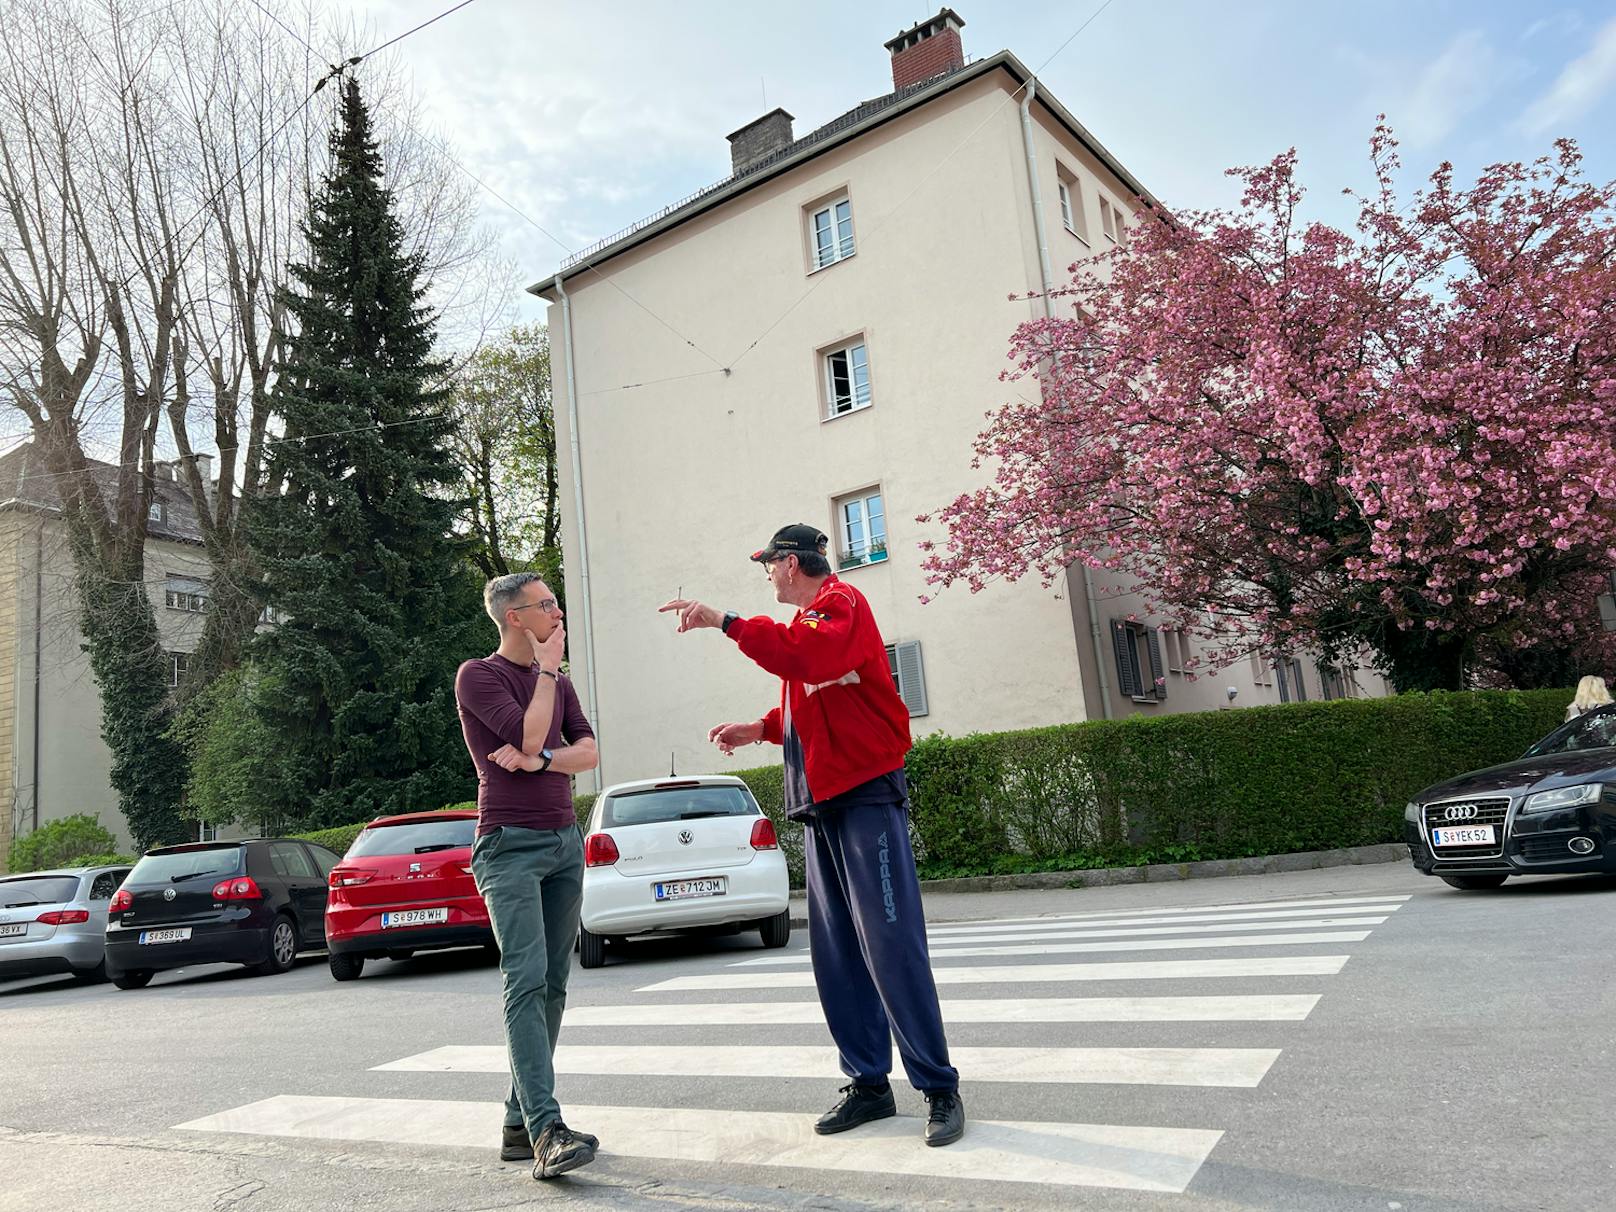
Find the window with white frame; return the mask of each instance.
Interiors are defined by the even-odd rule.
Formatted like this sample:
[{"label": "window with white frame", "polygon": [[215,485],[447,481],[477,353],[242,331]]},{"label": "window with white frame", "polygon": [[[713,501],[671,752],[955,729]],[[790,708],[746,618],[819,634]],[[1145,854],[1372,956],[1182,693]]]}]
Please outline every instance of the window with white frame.
[{"label": "window with white frame", "polygon": [[1303,676],[1301,662],[1291,657],[1284,657],[1275,662],[1275,674],[1280,697],[1282,703],[1307,701],[1306,685]]},{"label": "window with white frame", "polygon": [[1159,631],[1132,620],[1112,620],[1111,625],[1114,651],[1119,677],[1119,688],[1122,694],[1137,701],[1164,701],[1167,696],[1162,649]]},{"label": "window with white frame", "polygon": [[1166,661],[1168,672],[1183,675],[1188,673],[1193,654],[1189,633],[1182,628],[1163,628],[1161,634],[1166,653]]},{"label": "window with white frame", "polygon": [[200,614],[208,609],[208,590],[206,582],[197,578],[174,575],[168,575],[165,587],[165,605],[170,609]]},{"label": "window with white frame", "polygon": [[809,218],[809,232],[815,269],[820,269],[853,255],[855,248],[850,198],[842,197],[825,205],[812,209]]},{"label": "window with white frame", "polygon": [[1252,652],[1249,657],[1253,681],[1256,686],[1266,686],[1272,684],[1272,671],[1266,660],[1258,652]]},{"label": "window with white frame", "polygon": [[1117,214],[1108,200],[1102,197],[1099,201],[1099,209],[1103,234],[1114,243],[1118,241]]},{"label": "window with white frame", "polygon": [[915,641],[890,644],[885,646],[893,679],[900,696],[908,708],[911,717],[927,715],[928,709],[920,643]]},{"label": "window with white frame", "polygon": [[838,564],[841,570],[887,560],[887,540],[884,506],[880,490],[873,489],[839,499],[836,503],[838,523]]},{"label": "window with white frame", "polygon": [[168,683],[170,687],[178,687],[188,672],[190,653],[175,651],[168,653],[169,674]]},{"label": "window with white frame", "polygon": [[1063,223],[1068,231],[1087,244],[1088,236],[1080,186],[1076,174],[1057,162],[1057,187]]},{"label": "window with white frame", "polygon": [[862,337],[850,343],[823,354],[826,399],[827,419],[833,419],[872,404],[867,349]]},{"label": "window with white frame", "polygon": [[165,518],[163,503],[157,499],[150,502],[148,510],[148,517],[150,521],[162,522]]},{"label": "window with white frame", "polygon": [[1324,662],[1318,662],[1317,667],[1322,698],[1328,701],[1350,697],[1347,679],[1342,669]]}]

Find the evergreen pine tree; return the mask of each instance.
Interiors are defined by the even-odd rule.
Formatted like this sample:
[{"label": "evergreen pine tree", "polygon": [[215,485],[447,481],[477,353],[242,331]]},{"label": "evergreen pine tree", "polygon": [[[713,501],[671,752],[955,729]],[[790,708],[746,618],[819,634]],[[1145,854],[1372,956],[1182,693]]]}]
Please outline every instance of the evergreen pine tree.
[{"label": "evergreen pine tree", "polygon": [[344,78],[328,170],[305,223],[310,246],[309,263],[290,266],[296,284],[284,297],[296,323],[273,399],[284,429],[269,451],[270,483],[282,486],[256,504],[248,520],[249,540],[265,574],[264,593],[275,623],[255,641],[253,708],[282,746],[267,816],[279,825],[345,823],[385,812],[431,809],[469,798],[475,786],[457,725],[452,683],[457,664],[477,646],[480,608],[454,521],[461,506],[447,494],[458,475],[447,447],[450,426],[440,382],[446,365],[433,356],[434,319],[422,301],[422,258],[407,253],[368,113],[354,79]]}]

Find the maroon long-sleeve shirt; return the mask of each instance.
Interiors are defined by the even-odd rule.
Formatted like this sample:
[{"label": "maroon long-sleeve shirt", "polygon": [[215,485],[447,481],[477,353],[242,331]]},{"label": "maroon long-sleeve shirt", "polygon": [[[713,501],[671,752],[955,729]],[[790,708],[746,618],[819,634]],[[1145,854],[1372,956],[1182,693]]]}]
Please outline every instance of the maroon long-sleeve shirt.
[{"label": "maroon long-sleeve shirt", "polygon": [[[488,657],[463,663],[457,673],[455,690],[464,739],[478,773],[479,836],[506,825],[541,830],[572,827],[576,824],[570,776],[559,772],[505,771],[487,757],[507,743],[522,748],[524,717],[540,675],[534,667],[510,661],[496,652]],[[544,748],[554,749],[594,736],[571,681],[563,675],[557,681],[555,710]]]}]

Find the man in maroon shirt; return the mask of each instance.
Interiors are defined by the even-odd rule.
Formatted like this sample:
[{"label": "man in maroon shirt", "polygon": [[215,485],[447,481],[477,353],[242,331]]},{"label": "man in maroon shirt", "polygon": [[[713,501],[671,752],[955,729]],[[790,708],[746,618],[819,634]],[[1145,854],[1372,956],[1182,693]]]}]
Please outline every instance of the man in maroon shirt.
[{"label": "man in maroon shirt", "polygon": [[500,630],[500,645],[491,656],[461,664],[454,684],[464,738],[477,771],[479,821],[472,856],[473,877],[486,904],[500,951],[506,1033],[512,1079],[502,1134],[501,1160],[534,1160],[533,1178],[550,1178],[593,1161],[598,1140],[567,1128],[554,1095],[553,1052],[563,1013],[572,951],[578,930],[583,872],[582,839],[574,810],[570,775],[593,769],[599,762],[594,736],[570,680],[560,673],[565,641],[562,613],[553,594],[536,573],[515,573],[490,580],[484,588],[485,608]]}]

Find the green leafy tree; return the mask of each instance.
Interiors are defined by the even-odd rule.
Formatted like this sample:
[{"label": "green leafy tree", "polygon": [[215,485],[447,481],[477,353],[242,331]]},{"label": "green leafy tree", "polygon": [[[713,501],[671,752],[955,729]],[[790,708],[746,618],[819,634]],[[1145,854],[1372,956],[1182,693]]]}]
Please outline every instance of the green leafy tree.
[{"label": "green leafy tree", "polygon": [[453,442],[462,471],[461,492],[470,502],[471,557],[486,578],[524,570],[538,571],[560,594],[562,586],[556,438],[548,331],[540,325],[513,327],[500,342],[482,347],[470,357],[458,377],[451,402],[455,419]]},{"label": "green leafy tree", "polygon": [[344,79],[330,165],[305,222],[310,259],[294,266],[285,304],[297,324],[272,398],[284,432],[270,444],[269,471],[284,491],[253,502],[247,526],[275,623],[254,642],[259,679],[248,701],[275,743],[280,776],[259,787],[268,819],[317,826],[343,823],[376,813],[419,809],[468,798],[472,772],[459,736],[451,683],[457,663],[475,649],[480,610],[465,573],[467,541],[453,533],[464,503],[453,497],[460,473],[447,447],[452,424],[439,383],[447,368],[433,353],[434,319],[422,303],[421,258],[408,252],[357,82]]}]

